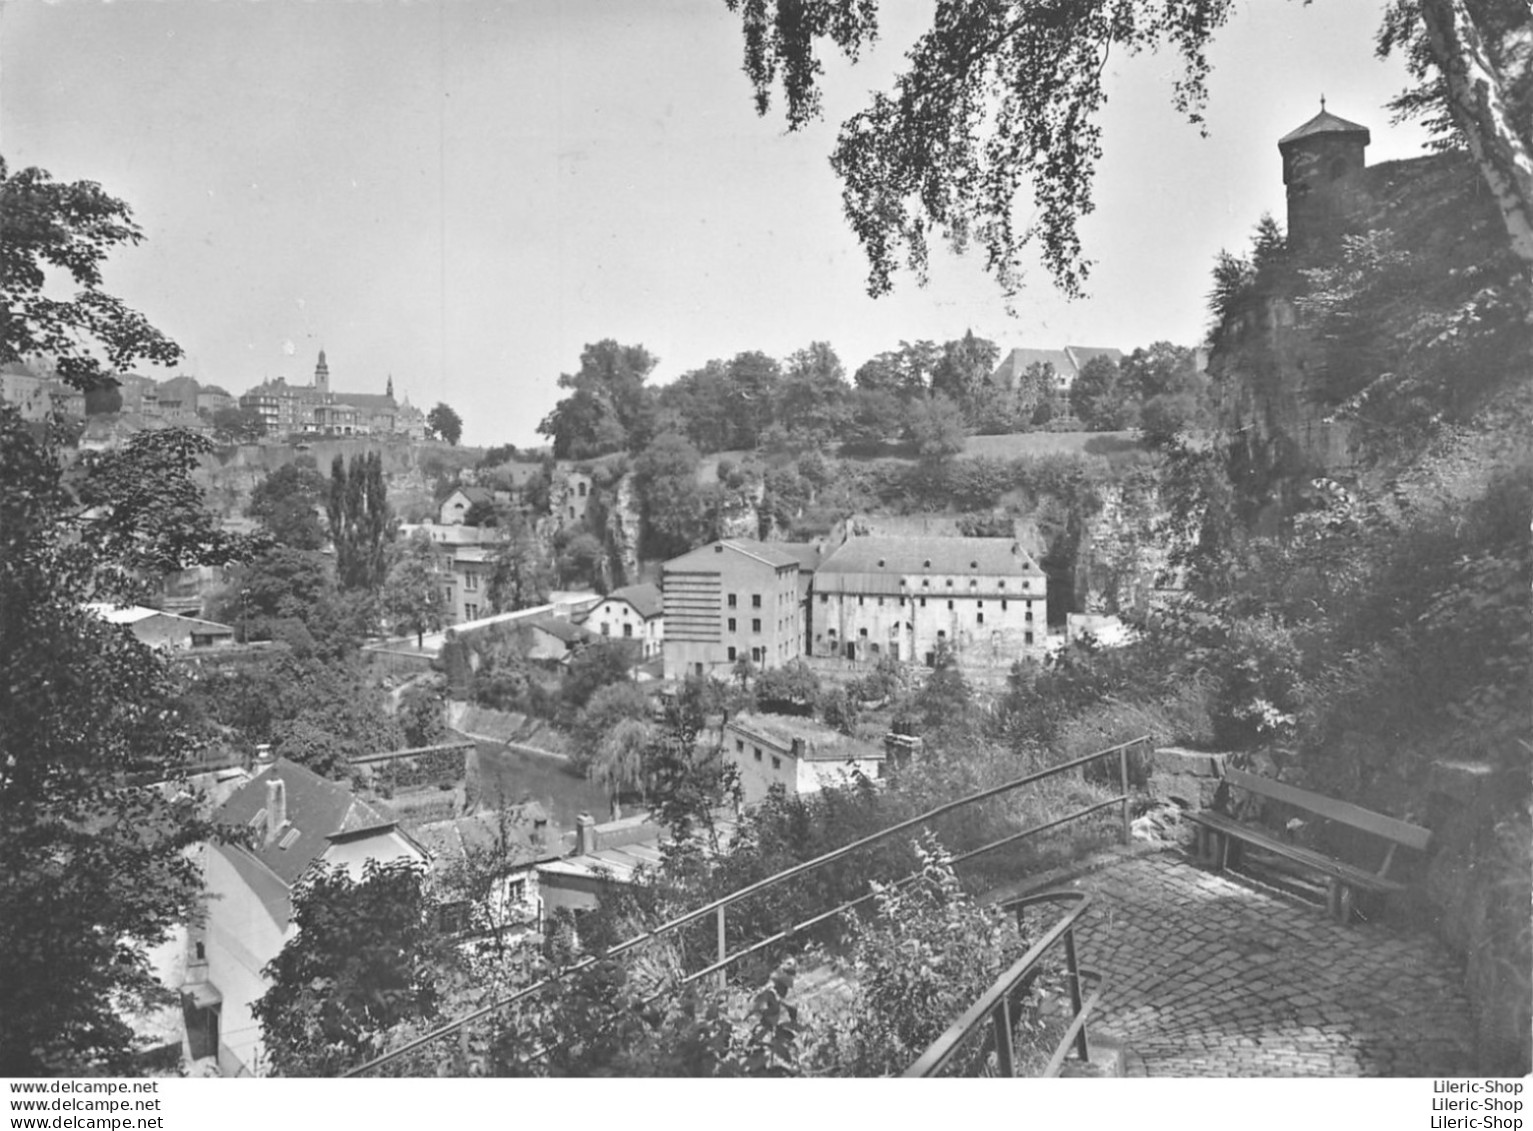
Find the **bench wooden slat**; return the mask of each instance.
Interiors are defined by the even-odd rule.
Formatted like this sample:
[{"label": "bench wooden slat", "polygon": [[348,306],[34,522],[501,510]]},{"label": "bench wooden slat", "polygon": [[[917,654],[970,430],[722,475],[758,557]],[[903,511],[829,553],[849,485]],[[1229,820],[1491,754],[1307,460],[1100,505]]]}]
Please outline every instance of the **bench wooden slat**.
[{"label": "bench wooden slat", "polygon": [[1405,885],[1371,873],[1308,848],[1281,841],[1267,832],[1220,814],[1205,811],[1186,814],[1187,818],[1208,828],[1283,856],[1338,879],[1352,886],[1377,891],[1405,891]]},{"label": "bench wooden slat", "polygon": [[1351,826],[1418,850],[1425,850],[1432,836],[1430,830],[1362,808],[1351,803],[1334,799],[1251,773],[1226,767],[1222,776],[1231,785],[1282,802],[1302,808],[1319,816]]}]

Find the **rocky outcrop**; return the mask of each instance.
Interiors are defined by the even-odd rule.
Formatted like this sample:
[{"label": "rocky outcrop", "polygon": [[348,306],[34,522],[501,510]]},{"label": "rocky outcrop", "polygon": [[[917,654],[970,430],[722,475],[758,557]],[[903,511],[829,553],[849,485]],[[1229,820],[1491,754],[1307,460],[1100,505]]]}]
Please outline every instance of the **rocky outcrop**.
[{"label": "rocky outcrop", "polygon": [[1113,614],[1146,609],[1154,590],[1166,584],[1170,563],[1164,539],[1159,532],[1166,516],[1153,482],[1102,483],[1096,490],[1099,505],[1094,514],[1081,516],[1073,579],[1075,607],[1078,611]]}]

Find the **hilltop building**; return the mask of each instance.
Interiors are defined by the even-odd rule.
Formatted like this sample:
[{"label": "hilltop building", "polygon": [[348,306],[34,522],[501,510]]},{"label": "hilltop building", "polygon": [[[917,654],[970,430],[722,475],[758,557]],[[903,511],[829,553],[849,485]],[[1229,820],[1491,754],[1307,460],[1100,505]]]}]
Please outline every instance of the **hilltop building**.
[{"label": "hilltop building", "polygon": [[1290,245],[1297,248],[1313,246],[1339,235],[1349,221],[1367,208],[1371,198],[1365,180],[1365,149],[1371,142],[1368,128],[1348,121],[1326,111],[1323,97],[1320,113],[1279,140],[1287,202],[1287,228]]},{"label": "hilltop building", "polygon": [[0,370],[0,402],[16,406],[24,420],[41,421],[54,411],[76,416],[85,416],[85,395],[58,379],[38,376],[19,363],[6,363]]},{"label": "hilltop building", "polygon": [[283,436],[293,433],[315,432],[347,436],[388,435],[414,435],[418,426],[420,437],[424,437],[424,416],[406,400],[402,405],[395,400],[392,378],[388,377],[384,394],[342,393],[332,391],[326,353],[320,350],[312,384],[305,386],[289,385],[284,377],[263,381],[239,398],[240,406],[255,409],[264,419],[269,434]]},{"label": "hilltop building", "polygon": [[1033,365],[1050,365],[1061,387],[1069,387],[1089,361],[1097,357],[1106,357],[1116,363],[1121,363],[1124,357],[1123,350],[1107,347],[1067,346],[1059,349],[1016,348],[1006,355],[990,378],[998,387],[1016,389]]}]

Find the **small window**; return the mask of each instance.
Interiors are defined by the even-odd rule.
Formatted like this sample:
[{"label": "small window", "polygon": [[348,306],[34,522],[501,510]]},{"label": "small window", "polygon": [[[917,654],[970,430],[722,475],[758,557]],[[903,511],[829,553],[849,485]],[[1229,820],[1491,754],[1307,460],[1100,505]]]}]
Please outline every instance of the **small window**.
[{"label": "small window", "polygon": [[880,596],[877,599],[877,603],[878,607],[883,607],[884,603],[884,598]]},{"label": "small window", "polygon": [[754,760],[760,763],[763,759],[763,752],[758,748],[753,748]]},{"label": "small window", "polygon": [[1006,599],[1002,599],[1000,603],[1002,612],[1007,611],[1009,603]]},{"label": "small window", "polygon": [[922,589],[930,589],[930,583],[929,579],[922,579]]},{"label": "small window", "polygon": [[731,663],[737,660],[737,649],[732,646],[727,649],[727,658]]},{"label": "small window", "polygon": [[780,757],[774,755],[772,758],[772,766],[774,770],[781,770],[781,761]]},{"label": "small window", "polygon": [[742,739],[736,739],[735,745],[738,753],[743,753],[745,745]]},{"label": "small window", "polygon": [[753,662],[758,664],[762,662],[764,658],[764,650],[758,646],[751,649],[751,657]]},{"label": "small window", "polygon": [[578,484],[578,495],[582,498],[586,497],[587,493],[587,484],[583,482]]},{"label": "small window", "polygon": [[978,565],[977,561],[970,561],[970,569],[977,569]]},{"label": "small window", "polygon": [[633,626],[629,623],[625,623],[623,626],[623,636],[630,639],[633,635]]},{"label": "small window", "polygon": [[971,590],[978,588],[978,581],[971,579],[970,586]]},{"label": "small window", "polygon": [[937,634],[939,640],[945,640],[947,635],[946,630],[939,630]]},{"label": "small window", "polygon": [[946,582],[946,587],[950,589],[954,587],[954,583],[953,579],[949,578]]},{"label": "small window", "polygon": [[728,631],[733,632],[737,631],[737,619],[732,617],[727,619],[727,627]]},{"label": "small window", "polygon": [[1024,592],[1029,591],[1031,587],[1030,581],[1026,579],[1021,582],[1021,587]]},{"label": "small window", "polygon": [[753,618],[752,623],[752,633],[759,633],[763,630],[761,629],[762,621],[758,618]]},{"label": "small window", "polygon": [[195,961],[202,962],[206,961],[206,950],[204,942],[199,941],[195,945]]},{"label": "small window", "polygon": [[859,607],[863,607],[865,603],[865,598],[859,594],[858,603]]},{"label": "small window", "polygon": [[1029,624],[1034,623],[1034,613],[1030,608],[1025,615],[1025,622]]},{"label": "small window", "polygon": [[954,601],[948,599],[947,604],[948,611],[952,611],[954,609],[955,605]]},{"label": "small window", "polygon": [[760,594],[752,594],[752,608],[761,608],[762,604],[762,599]]},{"label": "small window", "polygon": [[981,626],[985,623],[984,620],[984,616],[983,612],[976,613],[976,623]]},{"label": "small window", "polygon": [[828,603],[828,594],[824,593],[819,594],[820,603],[823,604]]},{"label": "small window", "polygon": [[877,563],[879,568],[884,568],[886,564],[886,560],[884,558],[880,558]]},{"label": "small window", "polygon": [[859,636],[865,640],[868,636],[868,630],[865,628],[861,628],[859,631]]},{"label": "small window", "polygon": [[727,606],[732,609],[737,607],[737,594],[729,593],[727,599]]},{"label": "small window", "polygon": [[1001,591],[1006,589],[1006,583],[1004,579],[1003,579],[998,582],[998,587]]},{"label": "small window", "polygon": [[931,568],[931,560],[926,558],[923,562],[923,568]]},{"label": "small window", "polygon": [[920,607],[925,608],[928,600],[924,597],[920,597]]},{"label": "small window", "polygon": [[1024,635],[1024,643],[1031,646],[1034,642],[1034,633],[1028,630]]},{"label": "small window", "polygon": [[704,664],[701,662],[696,662],[694,665],[695,674],[699,676],[704,675]]},{"label": "small window", "polygon": [[610,625],[604,621],[600,627],[601,636],[606,637],[610,636]]}]

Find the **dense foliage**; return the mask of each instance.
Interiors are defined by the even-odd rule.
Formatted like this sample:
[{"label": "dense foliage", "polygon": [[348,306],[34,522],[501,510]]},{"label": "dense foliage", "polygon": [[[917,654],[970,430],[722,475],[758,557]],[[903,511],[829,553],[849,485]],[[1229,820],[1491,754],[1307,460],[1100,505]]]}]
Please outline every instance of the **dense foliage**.
[{"label": "dense foliage", "polygon": [[120,452],[65,469],[50,426],[30,429],[11,408],[0,408],[0,684],[0,891],[0,940],[7,969],[0,981],[0,1072],[16,1076],[129,1071],[136,1040],[124,1014],[161,1006],[170,999],[151,970],[148,951],[196,915],[201,876],[184,849],[216,834],[188,796],[170,787],[124,785],[129,773],[172,783],[195,757],[199,742],[178,708],[175,682],[164,658],[94,612],[87,603],[131,604],[143,599],[162,574],[202,562],[227,562],[246,547],[216,530],[188,473],[204,445],[190,434],[145,433]]}]

